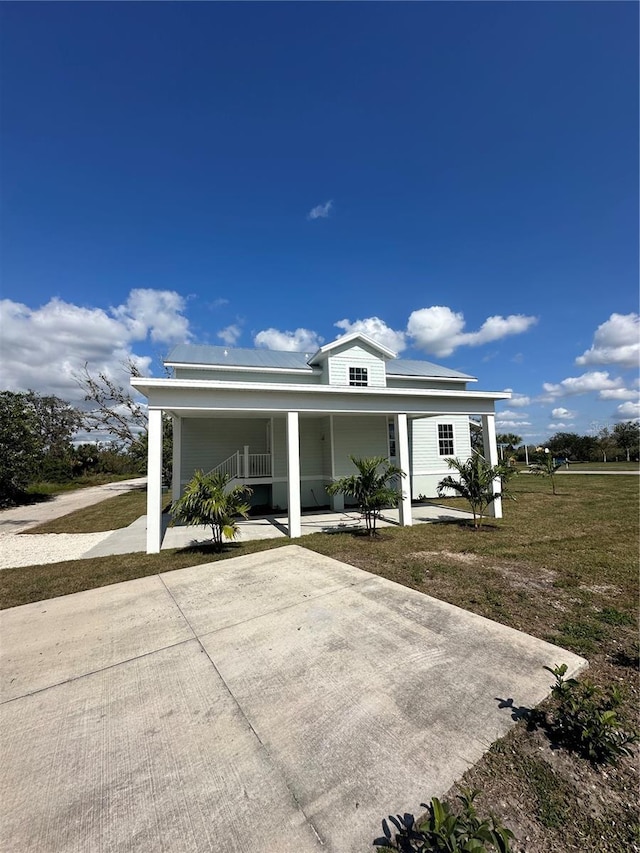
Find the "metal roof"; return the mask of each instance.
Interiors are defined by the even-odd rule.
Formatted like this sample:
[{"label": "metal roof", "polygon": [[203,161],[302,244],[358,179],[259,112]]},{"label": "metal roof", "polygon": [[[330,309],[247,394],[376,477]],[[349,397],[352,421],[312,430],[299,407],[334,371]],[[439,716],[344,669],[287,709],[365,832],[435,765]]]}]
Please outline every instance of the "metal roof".
[{"label": "metal roof", "polygon": [[293,352],[253,348],[240,348],[220,346],[180,344],[173,349],[165,361],[169,363],[216,365],[226,365],[244,367],[283,368],[298,368],[313,372],[307,361],[313,353]]},{"label": "metal roof", "polygon": [[[205,345],[180,344],[173,349],[165,361],[170,364],[252,367],[288,369],[298,369],[313,372],[312,367],[307,363],[314,353],[281,351],[253,348],[241,348]],[[470,380],[474,378],[463,373],[422,360],[391,359],[385,362],[387,374],[393,376],[431,377]]]},{"label": "metal roof", "polygon": [[470,380],[476,378],[471,376],[445,367],[421,360],[394,359],[387,362],[387,375],[448,378]]}]

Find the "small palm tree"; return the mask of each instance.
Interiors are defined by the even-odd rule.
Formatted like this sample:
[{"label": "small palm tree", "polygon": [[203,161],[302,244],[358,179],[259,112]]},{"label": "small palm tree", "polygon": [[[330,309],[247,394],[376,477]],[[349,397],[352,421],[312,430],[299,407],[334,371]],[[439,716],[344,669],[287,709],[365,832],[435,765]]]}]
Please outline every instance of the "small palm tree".
[{"label": "small palm tree", "polygon": [[389,507],[397,507],[401,496],[395,487],[391,484],[394,479],[404,477],[405,473],[398,467],[389,463],[387,458],[380,456],[367,458],[349,457],[358,470],[358,474],[342,478],[334,482],[327,487],[327,492],[331,495],[341,493],[355,499],[364,518],[368,534],[372,537],[376,535],[376,524],[382,509]]},{"label": "small palm tree", "polygon": [[[511,497],[505,489],[506,481],[515,474],[515,469],[503,464],[492,466],[480,454],[475,454],[464,462],[456,458],[447,459],[448,467],[458,472],[458,477],[446,476],[437,486],[438,496],[443,497],[449,489],[469,502],[472,511],[474,529],[480,529],[486,511],[496,497]],[[494,480],[501,478],[502,488],[499,494],[494,493],[493,488]]]},{"label": "small palm tree", "polygon": [[218,473],[206,474],[201,470],[197,470],[185,489],[184,494],[171,506],[172,523],[182,522],[188,525],[203,525],[211,527],[215,549],[221,552],[224,538],[234,539],[238,533],[237,516],[247,518],[250,506],[246,499],[251,495],[252,491],[249,487],[243,485],[229,486],[230,475]]},{"label": "small palm tree", "polygon": [[547,477],[551,480],[552,488],[552,494],[556,496],[555,475],[562,466],[563,463],[554,458],[551,453],[547,453],[536,462],[532,463],[528,466],[530,472],[536,475]]}]

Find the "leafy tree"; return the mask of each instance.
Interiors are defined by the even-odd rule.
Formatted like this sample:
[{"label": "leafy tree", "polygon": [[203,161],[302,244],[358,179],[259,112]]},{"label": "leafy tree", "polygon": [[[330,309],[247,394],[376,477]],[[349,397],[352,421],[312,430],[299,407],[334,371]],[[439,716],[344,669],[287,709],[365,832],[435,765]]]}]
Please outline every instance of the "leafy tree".
[{"label": "leafy tree", "polygon": [[224,538],[234,539],[238,532],[237,517],[247,518],[250,506],[246,499],[251,495],[252,491],[249,487],[243,485],[229,486],[230,478],[228,474],[215,473],[206,474],[201,470],[197,470],[181,496],[171,507],[172,522],[180,521],[188,525],[203,525],[211,527],[215,549],[221,552]]},{"label": "leafy tree", "polygon": [[630,462],[630,456],[633,452],[634,457],[638,456],[640,448],[640,423],[637,421],[625,421],[615,425],[612,433],[616,443],[626,454],[626,461]]},{"label": "leafy tree", "polygon": [[34,410],[29,405],[25,394],[2,390],[0,394],[0,458],[3,462],[0,466],[0,505],[4,506],[18,500],[37,470],[42,456],[42,445]]},{"label": "leafy tree", "polygon": [[617,446],[616,440],[612,432],[605,425],[599,432],[597,436],[597,441],[599,454],[597,455],[602,457],[602,461],[607,462],[607,457],[615,453]]},{"label": "leafy tree", "polygon": [[555,475],[562,466],[563,462],[555,458],[551,452],[542,455],[539,460],[530,464],[528,469],[535,475],[548,477],[551,482],[553,495],[557,495],[555,483]]},{"label": "leafy tree", "polygon": [[506,433],[504,434],[497,434],[496,437],[497,444],[504,447],[508,451],[510,455],[513,454],[517,447],[522,443],[522,437],[512,433]]},{"label": "leafy tree", "polygon": [[[447,459],[447,465],[458,473],[458,478],[449,475],[441,480],[437,487],[438,495],[443,498],[450,489],[469,502],[472,511],[474,529],[480,528],[487,509],[497,497],[510,497],[505,487],[507,482],[515,473],[515,469],[511,468],[503,463],[493,466],[477,453],[464,462],[457,458]],[[502,486],[500,493],[494,495],[493,488],[494,481],[500,477]]]},{"label": "leafy tree", "polygon": [[564,458],[570,459],[574,461],[590,461],[598,451],[598,441],[594,436],[584,435],[573,433],[560,432],[555,434],[544,444],[554,456]]},{"label": "leafy tree", "polygon": [[404,477],[405,473],[398,467],[389,463],[387,459],[381,456],[367,458],[349,457],[358,470],[358,474],[347,476],[335,481],[327,487],[328,494],[333,495],[341,493],[355,499],[365,521],[365,525],[369,536],[375,536],[377,521],[383,508],[396,507],[400,500],[400,494],[392,484],[393,480]]},{"label": "leafy tree", "polygon": [[[97,431],[110,434],[129,452],[137,467],[142,472],[146,471],[148,442],[148,415],[146,405],[137,399],[131,390],[120,385],[104,372],[92,375],[85,363],[84,372],[75,378],[84,393],[84,401],[93,405],[83,416],[83,425],[88,432]],[[163,478],[166,483],[170,483],[172,474],[172,420],[170,416],[163,414],[162,458]],[[129,360],[124,366],[132,378],[141,376],[140,370],[133,361]]]}]

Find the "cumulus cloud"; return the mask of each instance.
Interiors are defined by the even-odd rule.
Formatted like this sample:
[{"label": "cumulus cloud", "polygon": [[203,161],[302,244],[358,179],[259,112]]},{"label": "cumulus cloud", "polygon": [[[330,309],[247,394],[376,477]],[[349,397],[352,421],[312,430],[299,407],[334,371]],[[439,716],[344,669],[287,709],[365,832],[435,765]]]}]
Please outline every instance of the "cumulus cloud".
[{"label": "cumulus cloud", "polygon": [[406,337],[404,332],[395,330],[386,325],[386,323],[377,317],[372,317],[361,320],[357,320],[353,322],[347,319],[340,320],[334,324],[337,328],[342,329],[344,334],[348,334],[356,332],[364,334],[379,343],[397,353],[402,352],[406,347]]},{"label": "cumulus cloud", "polygon": [[640,398],[640,390],[636,389],[618,388],[616,389],[605,389],[600,392],[599,397],[603,399],[632,400]]},{"label": "cumulus cloud", "polygon": [[258,347],[274,350],[287,351],[315,352],[320,346],[324,339],[315,332],[304,328],[298,328],[294,332],[277,330],[273,327],[259,332],[254,336],[254,344]]},{"label": "cumulus cloud", "polygon": [[518,394],[514,394],[508,403],[512,406],[519,407],[524,407],[529,406],[531,402],[531,398],[529,396]]},{"label": "cumulus cloud", "polygon": [[329,200],[312,208],[306,217],[310,220],[315,220],[321,218],[328,218],[333,206],[333,200]]},{"label": "cumulus cloud", "polygon": [[614,364],[630,368],[638,366],[640,359],[640,315],[633,313],[624,315],[613,313],[608,320],[599,326],[594,335],[592,347],[576,359],[576,363],[581,366]]},{"label": "cumulus cloud", "polygon": [[525,426],[530,426],[532,425],[529,421],[524,421],[508,419],[504,420],[500,418],[496,418],[496,427],[503,429],[514,428],[518,429]]},{"label": "cumulus cloud", "polygon": [[455,312],[446,306],[433,306],[413,311],[409,318],[406,332],[415,342],[416,346],[439,357],[449,356],[460,346],[477,346],[498,340],[508,336],[524,332],[537,322],[537,318],[520,314],[503,317],[499,315],[488,317],[476,332],[464,332],[465,320],[462,312]]},{"label": "cumulus cloud", "polygon": [[614,418],[617,420],[635,420],[640,419],[640,402],[626,402],[618,406],[614,414]]},{"label": "cumulus cloud", "polygon": [[507,409],[499,413],[500,417],[505,418],[509,418],[513,420],[525,419],[529,416],[527,413],[514,411]]},{"label": "cumulus cloud", "polygon": [[571,425],[561,422],[557,422],[559,423],[549,423],[547,426],[548,429],[556,430],[561,429],[565,429],[569,427]]},{"label": "cumulus cloud", "polygon": [[231,324],[218,332],[217,335],[227,346],[234,346],[237,342],[241,335],[241,328],[236,324]]},{"label": "cumulus cloud", "polygon": [[550,383],[543,383],[543,388],[550,398],[554,398],[621,388],[624,384],[622,378],[611,379],[607,371],[591,371],[583,374],[577,377],[569,377],[556,384]]},{"label": "cumulus cloud", "polygon": [[149,339],[155,343],[169,344],[190,339],[188,319],[183,315],[184,299],[174,291],[132,290],[126,302],[109,310],[83,307],[55,298],[35,309],[8,299],[0,300],[0,326],[2,330],[0,349],[3,367],[4,388],[15,391],[32,390],[56,395],[75,403],[83,399],[75,378],[87,362],[92,373],[103,372],[119,383],[128,383],[128,374],[122,365],[131,359],[143,373],[149,370],[151,358],[137,356],[132,348],[135,343]]},{"label": "cumulus cloud", "polygon": [[565,408],[560,407],[558,408],[554,408],[551,413],[551,416],[556,419],[572,419],[575,417],[575,413]]}]

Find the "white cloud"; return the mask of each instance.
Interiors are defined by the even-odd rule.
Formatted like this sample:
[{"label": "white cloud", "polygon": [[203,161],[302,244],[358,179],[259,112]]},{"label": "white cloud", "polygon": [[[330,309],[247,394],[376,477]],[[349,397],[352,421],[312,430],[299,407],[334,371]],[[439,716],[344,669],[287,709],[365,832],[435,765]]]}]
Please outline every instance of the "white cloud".
[{"label": "white cloud", "polygon": [[184,301],[179,294],[169,291],[133,290],[124,304],[108,310],[83,307],[54,298],[44,305],[35,309],[8,299],[0,301],[0,325],[2,332],[0,347],[3,369],[3,386],[9,390],[22,391],[29,389],[55,395],[74,403],[82,402],[83,395],[74,377],[81,373],[86,362],[93,373],[103,372],[120,384],[127,385],[129,376],[122,364],[132,359],[143,373],[149,370],[151,358],[137,356],[132,348],[135,342],[150,338],[153,342],[166,344],[190,338],[188,319],[183,315]]},{"label": "white cloud", "polygon": [[605,389],[600,392],[599,397],[603,399],[633,400],[634,399],[640,398],[640,390],[636,389],[619,388],[617,389]]},{"label": "white cloud", "polygon": [[572,419],[576,417],[575,413],[563,407],[554,408],[551,413],[551,417],[558,419]]},{"label": "white cloud", "polygon": [[543,388],[551,398],[575,395],[586,393],[620,388],[624,384],[621,378],[610,379],[608,371],[591,371],[583,374],[577,377],[568,377],[557,384],[547,383],[543,383]]},{"label": "white cloud", "polygon": [[508,420],[496,419],[496,427],[501,429],[512,428],[520,429],[519,428],[527,426],[532,426],[531,422],[525,421],[521,421],[506,419]]},{"label": "white cloud", "polygon": [[236,324],[231,324],[218,332],[217,335],[227,346],[234,346],[237,342],[241,335],[241,328]]},{"label": "white cloud", "polygon": [[184,316],[185,302],[184,298],[174,291],[162,291],[150,289],[134,289],[130,293],[126,303],[110,310],[113,316],[125,324],[130,331],[130,337],[134,340],[144,340],[149,336],[154,343],[174,343],[187,341],[190,336],[188,319]]},{"label": "white cloud", "polygon": [[531,402],[531,397],[519,394],[514,394],[509,401],[509,405],[517,407],[524,407],[529,406]]},{"label": "white cloud", "polygon": [[618,406],[614,414],[614,418],[617,420],[635,420],[640,418],[640,402],[626,402]]},{"label": "white cloud", "polygon": [[581,356],[575,359],[578,365],[595,365],[616,364],[622,367],[637,367],[640,360],[640,315],[633,313],[624,315],[613,313],[608,320],[599,326],[595,333],[592,346]]},{"label": "white cloud", "polygon": [[499,416],[503,418],[509,418],[513,420],[519,420],[528,418],[528,413],[514,411],[507,409],[499,412]]},{"label": "white cloud", "polygon": [[333,206],[333,200],[329,200],[324,203],[318,205],[312,208],[307,217],[310,220],[315,220],[321,218],[328,218]]},{"label": "white cloud", "polygon": [[298,328],[294,332],[286,331],[280,331],[274,328],[270,328],[259,332],[254,337],[255,346],[273,350],[288,351],[315,352],[320,346],[324,339],[315,332],[302,328]]},{"label": "white cloud", "polygon": [[498,340],[507,336],[524,332],[537,322],[537,318],[523,315],[511,315],[504,317],[498,315],[487,318],[477,332],[464,332],[465,321],[462,312],[453,312],[448,306],[432,306],[414,311],[408,319],[407,334],[412,337],[419,348],[440,357],[451,355],[460,345],[477,346]]},{"label": "white cloud", "polygon": [[565,429],[569,427],[571,425],[561,422],[557,422],[559,423],[549,423],[547,426],[548,429],[552,429],[556,430],[561,429]]},{"label": "white cloud", "polygon": [[382,320],[377,317],[372,317],[361,320],[357,320],[352,323],[347,319],[340,320],[334,324],[337,328],[342,329],[344,334],[349,334],[355,332],[364,334],[379,343],[397,353],[402,352],[406,347],[406,340],[404,332],[394,330],[388,326]]}]

